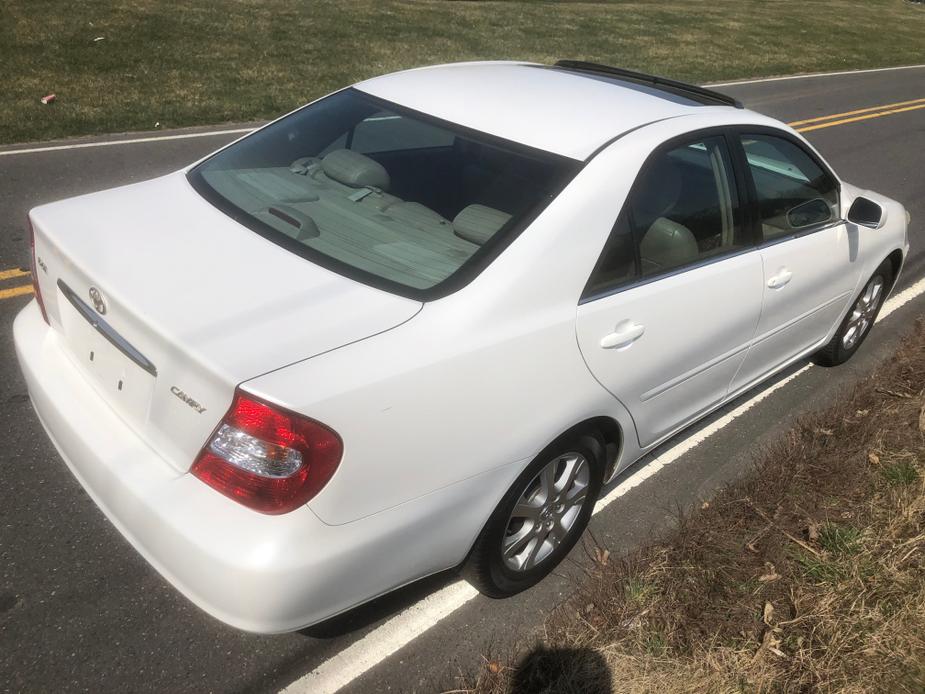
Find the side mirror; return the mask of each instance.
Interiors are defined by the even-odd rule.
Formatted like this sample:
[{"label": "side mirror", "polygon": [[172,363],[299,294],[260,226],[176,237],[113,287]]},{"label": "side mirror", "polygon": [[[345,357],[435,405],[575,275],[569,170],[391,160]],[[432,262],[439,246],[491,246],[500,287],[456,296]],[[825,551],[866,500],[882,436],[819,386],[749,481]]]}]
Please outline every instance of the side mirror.
[{"label": "side mirror", "polygon": [[848,211],[847,218],[848,221],[857,225],[874,229],[878,229],[883,227],[886,221],[886,212],[881,205],[865,197],[857,197],[853,202]]}]

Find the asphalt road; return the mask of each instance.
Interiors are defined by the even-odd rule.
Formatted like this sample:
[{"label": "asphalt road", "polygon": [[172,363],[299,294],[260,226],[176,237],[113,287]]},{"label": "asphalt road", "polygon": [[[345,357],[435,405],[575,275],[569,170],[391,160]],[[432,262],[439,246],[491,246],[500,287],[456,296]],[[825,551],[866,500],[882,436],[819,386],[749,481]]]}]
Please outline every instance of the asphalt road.
[{"label": "asphalt road", "polygon": [[[374,661],[384,622],[454,580],[448,575],[434,577],[304,633],[267,637],[245,634],[223,626],[188,603],[134,552],[102,515],[61,463],[31,410],[14,357],[10,324],[29,296],[0,298],[0,473],[0,691],[278,691],[358,641],[353,652]],[[718,487],[745,470],[752,457],[802,413],[826,404],[885,357],[913,318],[925,313],[925,299],[917,298],[882,321],[851,363],[835,370],[813,368],[800,375],[595,516],[591,531],[616,554],[671,526],[677,511],[709,497]],[[27,210],[36,204],[166,173],[208,152],[234,136],[226,135],[7,155],[0,147],[0,271],[28,265],[24,220]],[[508,639],[525,639],[567,591],[569,566],[531,591],[505,601],[474,598],[349,684],[343,691],[432,691],[453,685],[453,676],[479,666],[480,656],[497,646],[506,651]],[[925,148],[925,108],[846,123],[806,133],[844,178],[901,200],[912,213],[912,253],[898,291],[925,276],[925,181],[922,171]],[[755,109],[789,122],[925,98],[925,68],[723,86]],[[0,291],[23,283],[20,278],[0,282]],[[724,415],[722,411],[700,426],[707,427]],[[296,685],[312,692],[311,681]]]}]

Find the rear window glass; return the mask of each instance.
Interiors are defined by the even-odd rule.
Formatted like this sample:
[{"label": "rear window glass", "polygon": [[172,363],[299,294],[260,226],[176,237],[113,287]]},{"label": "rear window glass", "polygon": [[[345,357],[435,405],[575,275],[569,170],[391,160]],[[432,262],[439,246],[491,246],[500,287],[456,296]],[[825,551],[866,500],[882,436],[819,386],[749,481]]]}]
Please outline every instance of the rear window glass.
[{"label": "rear window glass", "polygon": [[290,250],[346,275],[408,295],[424,298],[467,269],[476,270],[508,239],[544,207],[575,173],[580,163],[498,139],[418,114],[349,89],[310,105],[214,155],[190,172],[190,180],[201,194],[240,222]]}]

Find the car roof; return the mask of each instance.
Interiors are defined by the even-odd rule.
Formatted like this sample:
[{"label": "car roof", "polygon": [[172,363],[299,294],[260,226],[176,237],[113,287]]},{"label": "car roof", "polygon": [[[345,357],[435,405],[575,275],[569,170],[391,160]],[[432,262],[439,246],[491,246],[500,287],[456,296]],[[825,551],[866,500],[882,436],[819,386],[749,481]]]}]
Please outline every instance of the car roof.
[{"label": "car roof", "polygon": [[423,113],[508,140],[578,160],[585,160],[610,140],[628,131],[656,121],[693,114],[704,114],[711,110],[744,114],[749,112],[726,105],[708,105],[698,96],[602,72],[518,62],[478,62],[441,65],[414,69],[381,76],[353,85],[361,91]]}]

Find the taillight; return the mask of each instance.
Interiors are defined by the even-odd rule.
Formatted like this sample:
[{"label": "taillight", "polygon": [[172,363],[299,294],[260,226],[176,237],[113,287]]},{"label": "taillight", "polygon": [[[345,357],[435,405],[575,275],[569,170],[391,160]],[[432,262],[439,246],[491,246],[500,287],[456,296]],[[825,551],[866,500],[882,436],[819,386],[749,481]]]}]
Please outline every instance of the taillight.
[{"label": "taillight", "polygon": [[35,246],[35,235],[31,220],[27,216],[27,223],[29,231],[30,246],[31,252],[31,272],[34,294],[44,320],[46,324],[50,324],[45,307],[43,299],[38,281],[38,277]]},{"label": "taillight", "polygon": [[191,473],[226,496],[248,507],[267,514],[287,513],[303,505],[318,493],[332,477],[341,459],[343,447],[340,437],[332,430],[316,421],[262,401],[237,389],[230,409],[193,464]]}]

